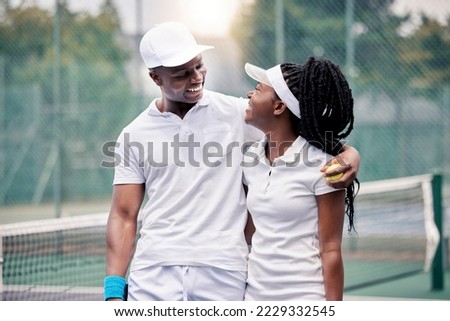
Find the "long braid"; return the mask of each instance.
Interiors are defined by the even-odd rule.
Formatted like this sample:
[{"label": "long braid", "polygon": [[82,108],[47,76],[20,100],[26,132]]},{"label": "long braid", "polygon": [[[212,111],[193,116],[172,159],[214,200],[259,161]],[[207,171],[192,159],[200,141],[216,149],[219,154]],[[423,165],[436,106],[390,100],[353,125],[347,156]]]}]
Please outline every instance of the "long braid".
[{"label": "long braid", "polygon": [[[304,65],[292,63],[285,63],[281,65],[281,70],[289,88],[299,101],[300,105],[300,119],[291,113],[291,121],[295,130],[312,145],[335,157],[342,151],[343,144],[341,140],[349,135],[353,128],[354,119],[353,108],[353,97],[347,81],[338,66],[326,59],[318,60],[311,56]],[[345,203],[346,207],[346,214],[349,219],[349,233],[354,227],[354,200],[357,192],[355,185],[359,188],[359,182],[356,178],[346,189]]]}]

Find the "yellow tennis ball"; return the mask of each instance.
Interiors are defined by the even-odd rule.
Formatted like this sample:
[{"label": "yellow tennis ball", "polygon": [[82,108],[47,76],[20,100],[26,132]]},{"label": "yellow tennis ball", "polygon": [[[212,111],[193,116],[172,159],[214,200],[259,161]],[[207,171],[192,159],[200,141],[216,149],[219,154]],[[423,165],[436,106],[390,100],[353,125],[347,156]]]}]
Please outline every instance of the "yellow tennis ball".
[{"label": "yellow tennis ball", "polygon": [[[343,175],[343,173],[341,173],[331,176],[326,176],[326,178],[328,181],[332,181],[340,179]],[[327,173],[335,169],[341,165],[335,163],[335,164],[330,165],[326,171]]]}]

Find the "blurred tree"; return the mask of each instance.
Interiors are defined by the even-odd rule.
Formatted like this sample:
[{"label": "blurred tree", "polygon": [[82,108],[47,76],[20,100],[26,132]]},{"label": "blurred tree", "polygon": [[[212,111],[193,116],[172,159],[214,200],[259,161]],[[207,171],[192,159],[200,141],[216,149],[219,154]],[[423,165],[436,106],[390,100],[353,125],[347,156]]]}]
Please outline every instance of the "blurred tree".
[{"label": "blurred tree", "polygon": [[[400,18],[390,13],[389,7],[394,0],[355,0],[354,10],[355,22],[352,29],[352,36],[356,42],[355,59],[357,82],[359,86],[369,85],[373,88],[378,86],[380,90],[393,88],[393,83],[405,84],[401,79],[402,74],[398,69],[398,55],[395,44],[402,39],[396,30],[406,18]],[[332,60],[343,67],[345,63],[346,45],[346,11],[345,2],[338,2],[331,0],[322,0],[318,3],[305,0],[284,0],[284,15],[285,61],[303,62],[311,55],[318,57],[322,56]],[[275,18],[274,1],[262,0],[254,0],[244,11],[240,18],[234,25],[233,34],[243,49],[245,60],[265,66],[269,66],[280,62],[275,62],[274,46],[276,42],[275,35]],[[389,50],[385,50],[388,43]]]},{"label": "blurred tree", "polygon": [[4,18],[0,23],[0,54],[6,62],[5,71],[7,83],[12,69],[16,66],[21,66],[31,59],[39,60],[43,59],[49,49],[51,48],[53,23],[52,15],[47,11],[37,8],[16,8],[8,10]]},{"label": "blurred tree", "polygon": [[[61,27],[60,32],[60,89],[62,161],[62,172],[64,177],[62,189],[71,191],[71,198],[83,196],[93,198],[101,195],[110,197],[111,171],[100,168],[102,147],[105,142],[115,140],[123,127],[133,116],[135,112],[133,95],[126,71],[129,55],[123,42],[118,15],[110,0],[104,0],[98,15],[93,15],[87,12],[70,12],[66,1],[61,1],[60,10]],[[15,181],[27,181],[42,181],[42,165],[48,161],[49,146],[54,136],[53,116],[58,113],[58,108],[54,108],[54,80],[55,64],[54,13],[35,6],[23,5],[8,9],[0,21],[0,56],[4,62],[2,85],[7,88],[7,101],[2,117],[6,123],[16,115],[40,114],[38,133],[32,136],[35,143],[23,157],[33,157],[35,173],[15,173]],[[18,126],[9,126],[7,135],[16,137],[20,141],[19,133],[29,126],[29,122],[17,122]],[[30,194],[16,192],[12,186],[7,195],[16,198],[31,199]],[[37,186],[30,182],[30,192],[34,193]],[[43,197],[51,198],[48,188]],[[18,149],[15,145],[11,144],[11,149]],[[27,94],[32,90],[36,94]]]},{"label": "blurred tree", "polygon": [[407,84],[412,88],[417,91],[426,93],[429,97],[440,99],[439,95],[432,95],[436,89],[446,88],[450,88],[450,24],[443,25],[422,15],[422,21],[421,25],[414,34],[407,37],[400,47],[399,52],[401,62],[405,65],[407,69],[414,71]]},{"label": "blurred tree", "polygon": [[[354,22],[351,35],[355,43],[355,57],[354,90],[358,92],[367,91],[383,92],[393,97],[412,89],[436,88],[436,86],[449,85],[450,71],[450,25],[444,26],[423,16],[422,23],[416,31],[407,37],[400,34],[399,30],[411,16],[398,17],[389,10],[394,0],[354,0]],[[332,0],[322,0],[318,3],[305,0],[284,0],[284,51],[285,61],[303,62],[310,55],[327,57],[343,67],[345,63],[346,42],[345,15],[345,3]],[[243,50],[244,60],[267,67],[279,62],[275,61],[276,28],[275,1],[263,0],[256,0],[247,5],[233,27],[232,33]]]},{"label": "blurred tree", "polygon": [[244,61],[249,61],[257,65],[264,67],[268,67],[273,64],[275,57],[275,52],[274,48],[275,40],[275,28],[274,1],[266,0],[256,0],[242,8],[241,14],[238,19],[232,26],[231,33],[240,45],[242,49]]},{"label": "blurred tree", "polygon": [[[82,78],[76,83],[79,101],[97,101],[100,96],[105,103],[118,102],[120,106],[130,94],[124,66],[129,58],[124,46],[119,42],[120,26],[117,16],[113,7],[104,5],[103,10],[98,16],[93,16],[86,13],[71,13],[66,6],[63,2],[61,9],[61,53],[62,87],[62,102],[66,104],[69,99],[69,89],[67,85],[74,84],[72,77],[75,69],[79,69],[76,73]],[[38,82],[43,91],[45,103],[52,104],[52,77],[54,58],[53,35],[53,14],[40,8],[34,7],[19,8],[8,11],[7,20],[0,24],[0,38],[1,42],[0,53],[4,58],[6,62],[7,75],[12,75],[11,79],[7,78],[6,83],[18,82],[24,84],[34,83]]]}]

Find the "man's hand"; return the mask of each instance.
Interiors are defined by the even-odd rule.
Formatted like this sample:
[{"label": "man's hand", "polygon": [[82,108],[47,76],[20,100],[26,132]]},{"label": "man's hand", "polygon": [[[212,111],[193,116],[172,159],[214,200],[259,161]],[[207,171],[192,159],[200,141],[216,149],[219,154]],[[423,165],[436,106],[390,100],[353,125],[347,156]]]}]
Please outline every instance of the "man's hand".
[{"label": "man's hand", "polygon": [[[358,173],[360,162],[360,156],[358,151],[354,148],[350,146],[345,145],[342,153],[336,156],[322,167],[321,171],[325,177],[329,177],[334,176],[340,173],[343,173],[343,175],[340,179],[334,180],[327,180],[327,184],[332,187],[339,189],[348,187],[356,178]],[[328,172],[327,173],[327,169],[333,164],[338,164],[340,165]]]}]

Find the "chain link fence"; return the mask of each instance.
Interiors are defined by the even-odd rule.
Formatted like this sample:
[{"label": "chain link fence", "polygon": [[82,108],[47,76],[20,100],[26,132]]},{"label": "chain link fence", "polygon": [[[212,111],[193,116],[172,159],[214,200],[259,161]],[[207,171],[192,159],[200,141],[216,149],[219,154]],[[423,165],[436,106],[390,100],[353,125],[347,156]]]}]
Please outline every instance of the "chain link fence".
[{"label": "chain link fence", "polygon": [[[300,0],[242,0],[232,23],[230,36],[226,38],[198,38],[199,42],[215,44],[216,50],[204,53],[209,71],[205,86],[225,93],[242,96],[255,85],[243,74],[243,64],[248,61],[266,68],[283,61],[305,62],[309,55],[328,58],[339,64],[346,72],[354,92],[356,120],[349,142],[360,151],[362,159],[359,179],[364,181],[415,175],[441,170],[449,182],[450,142],[450,26],[425,16],[418,22],[410,17],[393,14],[391,0],[304,1]],[[106,142],[115,140],[123,126],[133,119],[159,92],[150,90],[150,79],[142,76],[145,70],[137,51],[137,42],[141,35],[124,33],[116,6],[118,1],[103,1],[97,14],[69,10],[68,0],[50,10],[34,5],[35,1],[23,1],[15,5],[10,1],[0,1],[0,206],[106,199],[110,198],[113,170],[99,166],[105,157],[103,147]]]},{"label": "chain link fence", "polygon": [[[328,58],[339,64],[347,74],[355,97],[355,128],[349,138],[349,143],[357,147],[362,156],[360,175],[361,181],[416,175],[441,170],[449,174],[450,149],[446,147],[450,142],[450,27],[423,15],[421,22],[412,22],[412,17],[395,15],[392,10],[393,1],[383,0],[360,1],[356,0],[338,1],[269,1],[259,0],[247,10],[234,32],[240,41],[246,58],[260,65],[269,66],[284,61],[304,62],[309,55]],[[246,30],[248,34],[242,36],[242,30]]]},{"label": "chain link fence", "polygon": [[70,12],[66,4],[62,4],[53,12],[26,3],[16,7],[8,6],[4,6],[0,26],[1,47],[0,52],[0,92],[1,124],[0,145],[1,152],[0,171],[1,175],[0,204],[7,205],[88,200],[108,197],[111,192],[112,171],[101,167],[103,144],[116,138],[119,131],[130,119],[135,110],[130,110],[135,96],[132,92],[126,71],[131,48],[125,46],[121,36],[118,18],[111,4],[105,4],[100,14],[96,16]]}]

